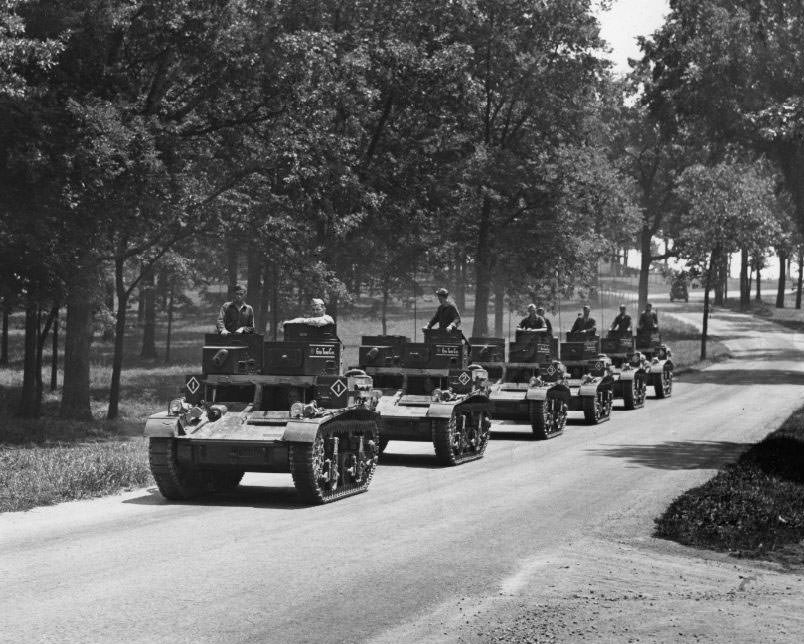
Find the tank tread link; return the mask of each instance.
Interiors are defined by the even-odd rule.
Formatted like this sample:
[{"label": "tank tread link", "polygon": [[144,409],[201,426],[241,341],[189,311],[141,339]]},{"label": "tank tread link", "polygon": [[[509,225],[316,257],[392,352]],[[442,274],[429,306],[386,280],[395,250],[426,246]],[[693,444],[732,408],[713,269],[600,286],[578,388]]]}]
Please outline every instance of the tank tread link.
[{"label": "tank tread link", "polygon": [[380,394],[373,390],[371,377],[356,369],[343,374],[340,362],[341,345],[334,328],[313,329],[302,325],[285,325],[286,342],[265,342],[257,335],[239,337],[208,335],[203,352],[202,374],[186,376],[184,396],[171,402],[167,411],[152,415],[146,423],[145,436],[149,438],[149,465],[160,492],[167,499],[184,500],[212,493],[232,491],[238,486],[245,472],[289,472],[304,503],[323,504],[366,491],[373,477],[379,455],[378,414],[374,411]]},{"label": "tank tread link", "polygon": [[375,384],[383,393],[376,408],[380,416],[380,452],[384,451],[390,440],[432,442],[437,460],[444,465],[457,465],[482,458],[488,443],[490,432],[490,405],[488,397],[488,373],[479,366],[468,364],[468,344],[460,332],[432,331],[425,333],[425,343],[416,343],[403,336],[363,336],[360,351],[360,368],[373,377]]},{"label": "tank tread link", "polygon": [[491,385],[489,395],[491,400],[493,418],[525,419],[530,423],[533,437],[541,441],[560,435],[565,429],[570,392],[565,381],[566,370],[560,362],[554,359],[557,347],[555,339],[548,335],[546,331],[517,329],[514,340],[508,344],[508,361],[505,360],[505,342],[504,338],[484,337],[471,337],[472,360],[496,375],[496,381]]}]

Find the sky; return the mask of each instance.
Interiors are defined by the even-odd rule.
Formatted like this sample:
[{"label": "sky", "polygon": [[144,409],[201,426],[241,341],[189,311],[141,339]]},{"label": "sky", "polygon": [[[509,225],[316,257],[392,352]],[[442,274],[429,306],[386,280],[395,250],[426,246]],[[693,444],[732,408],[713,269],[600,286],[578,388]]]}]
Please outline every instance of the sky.
[{"label": "sky", "polygon": [[612,10],[598,13],[601,26],[601,35],[610,45],[613,51],[609,56],[614,63],[614,70],[622,75],[629,71],[628,58],[638,58],[640,54],[636,41],[637,36],[650,34],[660,27],[663,22],[665,16],[669,11],[669,0],[614,0]]}]

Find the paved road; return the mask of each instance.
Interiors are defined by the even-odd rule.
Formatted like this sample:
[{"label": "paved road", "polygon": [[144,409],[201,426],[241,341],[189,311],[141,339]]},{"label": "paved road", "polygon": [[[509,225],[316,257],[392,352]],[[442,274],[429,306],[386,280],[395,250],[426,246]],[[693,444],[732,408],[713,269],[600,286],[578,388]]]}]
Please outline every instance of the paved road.
[{"label": "paved road", "polygon": [[545,591],[542,562],[590,559],[590,542],[622,545],[649,541],[653,518],[680,492],[707,479],[714,470],[781,423],[802,401],[804,342],[780,327],[738,315],[719,314],[712,320],[713,331],[725,339],[736,359],[682,377],[669,401],[649,400],[644,410],[615,412],[612,421],[593,428],[572,422],[563,435],[547,442],[530,441],[527,426],[497,423],[485,459],[456,468],[436,468],[430,445],[394,442],[368,493],[325,507],[298,506],[289,475],[248,475],[239,493],[207,503],[166,504],[154,490],[0,516],[0,641],[255,642],[326,642],[440,640],[486,641],[481,622],[495,596],[526,597]]}]

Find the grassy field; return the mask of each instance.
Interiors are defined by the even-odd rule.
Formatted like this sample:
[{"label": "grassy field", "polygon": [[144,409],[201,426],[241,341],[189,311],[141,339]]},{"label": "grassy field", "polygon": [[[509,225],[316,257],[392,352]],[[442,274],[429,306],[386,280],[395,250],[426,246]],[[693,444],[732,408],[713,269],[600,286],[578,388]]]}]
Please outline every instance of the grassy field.
[{"label": "grassy field", "polygon": [[[13,417],[21,385],[22,338],[21,319],[14,318],[10,341],[11,365],[0,370],[0,511],[24,510],[36,506],[101,495],[151,483],[147,465],[145,440],[141,436],[145,419],[152,413],[166,408],[168,402],[179,394],[185,373],[196,372],[199,367],[204,333],[211,330],[215,312],[210,308],[176,321],[169,365],[162,360],[144,360],[138,357],[141,340],[140,331],[133,325],[127,336],[119,420],[104,420],[111,370],[112,342],[98,340],[93,345],[91,376],[92,409],[95,420],[89,423],[68,422],[57,419],[60,391],[45,392],[42,419],[26,420]],[[360,336],[380,334],[381,326],[367,303],[339,320],[339,334],[345,346],[345,363],[356,364]],[[695,328],[665,315],[662,319],[664,340],[672,346],[674,360],[680,369],[697,362],[699,337]],[[401,307],[391,309],[387,333],[407,335],[422,341],[421,329],[435,305],[433,296],[427,296],[418,302],[418,315],[414,318],[412,311]],[[592,311],[602,329],[614,318],[618,301],[628,300],[611,295]],[[579,307],[579,303],[569,303],[551,319],[556,330],[569,328]],[[505,312],[502,335],[510,335],[522,315]],[[725,347],[713,341],[710,350],[714,357],[725,355]],[[464,314],[465,325],[470,327],[471,311]],[[49,355],[45,354],[45,374],[49,373]],[[160,326],[158,338],[164,337],[164,328]]]},{"label": "grassy field", "polygon": [[766,559],[799,566],[804,562],[804,456],[804,407],[789,417],[782,427],[743,453],[737,462],[723,469],[712,479],[703,485],[688,491],[674,501],[662,516],[656,520],[656,536],[692,546],[726,552],[741,556]]}]

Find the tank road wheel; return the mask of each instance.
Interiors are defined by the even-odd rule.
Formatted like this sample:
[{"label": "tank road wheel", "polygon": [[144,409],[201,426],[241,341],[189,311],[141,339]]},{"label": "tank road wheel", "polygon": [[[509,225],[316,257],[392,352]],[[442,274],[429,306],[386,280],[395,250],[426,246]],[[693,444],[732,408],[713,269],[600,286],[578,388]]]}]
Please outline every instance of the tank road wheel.
[{"label": "tank road wheel", "polygon": [[637,408],[641,408],[644,404],[646,395],[646,386],[644,378],[639,375],[635,375],[634,379],[631,382],[631,386],[623,389],[623,396],[624,408],[627,410],[632,410]]},{"label": "tank road wheel", "polygon": [[486,411],[474,412],[455,410],[448,420],[440,419],[436,421],[433,430],[433,440],[436,456],[439,462],[445,465],[455,465],[482,457],[488,444],[491,423],[489,415]]},{"label": "tank road wheel", "polygon": [[209,472],[209,478],[213,492],[230,492],[236,489],[239,485],[245,473],[243,470],[220,470]]},{"label": "tank road wheel", "polygon": [[313,443],[292,445],[290,451],[290,468],[295,487],[304,501],[313,504],[323,504],[366,491],[376,468],[376,464],[379,454],[379,438],[375,421],[335,419],[320,426]]},{"label": "tank road wheel", "polygon": [[176,456],[176,439],[171,438],[153,437],[149,439],[149,462],[151,471],[159,490],[163,497],[170,500],[188,500],[202,495],[208,490],[209,480],[207,473],[187,467],[179,463]]},{"label": "tank road wheel", "polygon": [[663,399],[671,396],[672,392],[673,378],[673,373],[671,369],[664,368],[662,372],[659,382],[654,382],[654,389],[656,398]]},{"label": "tank road wheel", "polygon": [[583,400],[583,411],[586,424],[597,424],[609,419],[612,408],[612,399],[610,390],[598,390],[594,396],[586,396]]},{"label": "tank road wheel", "polygon": [[531,425],[534,436],[537,440],[545,440],[556,436],[562,433],[566,425],[567,411],[566,407],[560,398],[548,396],[545,401],[532,401],[529,406],[529,412]]}]

